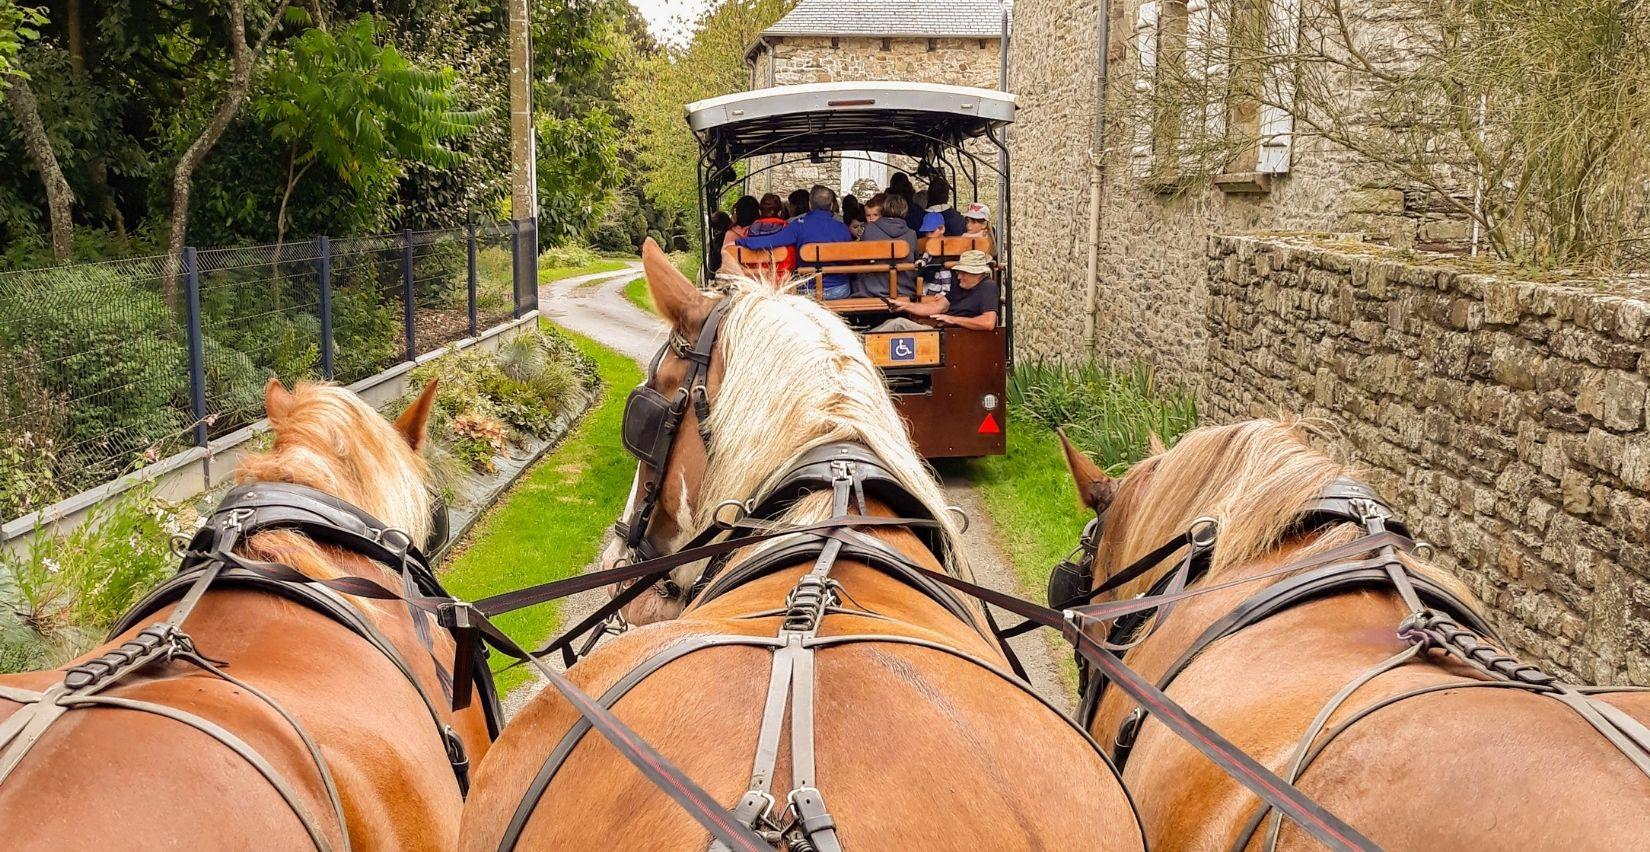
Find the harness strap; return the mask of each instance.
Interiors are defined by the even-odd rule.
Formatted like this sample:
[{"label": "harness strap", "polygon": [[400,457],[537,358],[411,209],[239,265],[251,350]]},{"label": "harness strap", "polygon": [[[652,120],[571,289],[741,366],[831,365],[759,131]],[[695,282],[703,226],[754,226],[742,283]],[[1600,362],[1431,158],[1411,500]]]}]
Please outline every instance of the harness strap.
[{"label": "harness strap", "polygon": [[1378,846],[1205,725],[1123,664],[1119,658],[1086,634],[1083,627],[1094,620],[1072,609],[1062,613],[944,574],[916,566],[945,584],[1045,626],[1060,630],[1081,656],[1132,697],[1158,715],[1164,724],[1233,778],[1289,817],[1317,840],[1334,849],[1379,850]]}]

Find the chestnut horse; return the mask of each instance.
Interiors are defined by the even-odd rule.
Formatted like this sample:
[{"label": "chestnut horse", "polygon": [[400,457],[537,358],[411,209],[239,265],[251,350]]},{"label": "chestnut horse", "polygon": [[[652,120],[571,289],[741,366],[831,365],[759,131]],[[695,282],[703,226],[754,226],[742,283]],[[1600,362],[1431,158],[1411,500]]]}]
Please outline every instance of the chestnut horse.
[{"label": "chestnut horse", "polygon": [[[1650,849],[1650,781],[1634,761],[1562,701],[1525,688],[1467,688],[1486,677],[1437,652],[1417,655],[1369,676],[1411,645],[1397,634],[1410,609],[1385,582],[1305,600],[1211,643],[1169,682],[1168,696],[1286,778],[1304,733],[1324,748],[1303,768],[1296,786],[1376,842],[1394,850]],[[1105,517],[1092,574],[1097,585],[1206,516],[1217,520],[1218,533],[1209,570],[1193,589],[1255,576],[1257,581],[1181,600],[1124,659],[1147,680],[1158,680],[1209,626],[1277,579],[1256,577],[1357,539],[1365,530],[1348,522],[1303,529],[1296,521],[1346,470],[1306,442],[1293,424],[1259,420],[1196,430],[1115,482],[1068,443],[1066,455],[1083,501]],[[1266,848],[1275,813],[1259,821],[1258,800],[1147,715],[1122,770],[1154,847],[1172,849]],[[1104,691],[1090,729],[1099,742],[1114,743],[1135,705],[1117,690]],[[1402,560],[1413,575],[1477,610],[1462,583],[1406,553]],[[1650,719],[1650,693],[1612,690],[1595,697],[1625,712],[1628,728]],[[1149,588],[1171,568],[1171,560],[1111,593],[1120,601]],[[1285,822],[1272,842],[1287,848],[1316,848],[1297,828]],[[1344,689],[1351,690],[1329,717],[1314,729],[1315,717]],[[1397,695],[1431,687],[1436,689],[1385,704]]]},{"label": "chestnut horse", "polygon": [[[1126,794],[1096,747],[1076,728],[1011,677],[945,648],[1001,669],[1008,664],[973,606],[965,619],[888,571],[844,552],[829,570],[836,601],[816,624],[821,640],[873,633],[916,642],[862,641],[817,647],[812,678],[799,675],[798,693],[811,683],[816,780],[844,849],[1142,849],[1140,834]],[[877,459],[937,526],[951,553],[957,537],[937,483],[912,448],[880,376],[853,333],[825,307],[747,280],[725,297],[707,379],[708,447],[691,406],[675,435],[648,538],[656,552],[672,552],[694,530],[707,524],[724,498],[762,498],[796,459],[827,445],[856,445]],[[545,689],[518,714],[481,767],[465,812],[461,849],[507,848],[511,819],[525,819],[516,844],[533,849],[706,849],[711,836],[597,736],[577,739],[543,790],[516,816],[530,787],[579,718],[562,696]],[[675,658],[645,676],[613,704],[615,714],[731,811],[751,789],[759,733],[798,716],[764,713],[777,656],[770,644],[716,645]],[[630,630],[598,649],[567,674],[588,693],[599,696],[661,650],[731,636],[771,643],[780,631],[788,595],[816,563],[812,554],[779,560],[772,570],[689,604],[680,617]],[[650,241],[643,259],[653,300],[679,341],[697,341],[718,299],[699,293]],[[910,527],[888,526],[867,533],[923,567],[969,576],[960,556],[936,555]],[[777,822],[796,781],[788,735],[772,755],[770,817]],[[791,526],[832,516],[832,487],[805,495],[773,521]],[[648,384],[668,398],[681,388],[688,369],[681,346],[663,354]],[[779,552],[765,545],[742,550],[718,576],[736,576],[745,561]],[[632,615],[675,616],[679,607],[650,605]],[[888,502],[871,497],[867,514],[892,516]],[[699,567],[676,577],[682,589],[693,588]]]},{"label": "chestnut horse", "polygon": [[[302,849],[451,849],[456,843],[463,797],[422,689],[475,760],[487,750],[489,733],[479,705],[453,715],[444,704],[437,670],[403,604],[347,599],[400,653],[418,680],[416,687],[382,651],[323,613],[263,591],[210,587],[181,626],[198,649],[238,685],[179,660],[157,661],[96,694],[114,701],[143,702],[204,719],[250,747],[291,789],[294,805],[243,754],[181,720],[104,703],[70,709],[45,728],[0,787],[0,834],[7,849],[128,848]],[[266,390],[267,413],[276,438],[270,451],[246,458],[237,469],[240,483],[291,483],[323,491],[424,542],[432,521],[426,464],[419,454],[434,392],[433,382],[393,426],[349,391],[327,384],[301,384],[291,394],[272,379]],[[367,577],[398,590],[401,576],[368,559],[287,529],[254,534],[233,551],[245,557],[289,566],[312,578]],[[14,699],[65,682],[62,670],[0,676],[0,767],[7,756],[5,721],[20,710]],[[323,754],[348,824],[341,825],[311,750],[282,711],[297,722]],[[139,634],[135,627],[79,659],[80,664],[103,655]],[[453,649],[449,636],[436,629],[434,655],[450,661]],[[301,808],[323,836],[313,839],[296,809]],[[262,691],[268,704],[240,684]]]}]

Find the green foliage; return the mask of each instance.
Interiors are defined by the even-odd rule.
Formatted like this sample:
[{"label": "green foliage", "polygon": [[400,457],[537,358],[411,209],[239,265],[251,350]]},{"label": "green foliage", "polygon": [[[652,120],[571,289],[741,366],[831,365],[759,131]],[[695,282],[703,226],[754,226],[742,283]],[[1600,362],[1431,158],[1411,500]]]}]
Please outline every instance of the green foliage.
[{"label": "green foliage", "polygon": [[[630,70],[620,87],[620,100],[631,121],[627,142],[627,158],[635,162],[645,194],[658,206],[684,214],[697,210],[697,143],[682,117],[685,103],[743,90],[749,85],[749,71],[742,58],[763,30],[778,20],[793,4],[788,0],[726,0],[711,7],[695,24],[692,40],[686,48],[651,52],[633,51],[625,57]],[[670,246],[674,240],[661,241]]]},{"label": "green foliage", "polygon": [[1126,370],[1090,361],[1080,365],[1036,363],[1018,365],[1011,378],[1007,395],[1014,410],[1034,418],[1050,429],[1060,427],[1080,447],[1091,454],[1104,469],[1116,475],[1149,453],[1149,437],[1155,435],[1168,445],[1197,424],[1196,404],[1194,396],[1178,389],[1159,385],[1150,369],[1140,364]]},{"label": "green foliage", "polygon": [[96,645],[111,625],[176,566],[170,547],[171,536],[183,532],[187,517],[141,492],[134,492],[96,509],[91,517],[67,533],[38,532],[26,556],[0,552],[0,671],[14,671],[54,666]]},{"label": "green foliage", "polygon": [[[627,390],[641,380],[640,370],[630,358],[582,338],[556,335],[559,345],[580,353],[580,361],[597,366],[588,373],[591,382],[605,387],[602,398],[561,446],[523,476],[522,480],[482,522],[468,547],[456,557],[443,575],[444,584],[456,595],[471,600],[579,573],[596,555],[610,524],[623,508],[635,463],[619,443],[620,425]],[[559,621],[559,603],[509,613],[498,620],[502,629],[519,640],[533,645],[549,637]],[[509,661],[497,656],[492,661],[502,693],[529,677],[526,667],[509,667]]]},{"label": "green foliage", "polygon": [[9,349],[31,349],[40,357],[42,383],[52,392],[75,403],[69,408],[68,435],[74,443],[101,444],[134,451],[175,435],[187,424],[177,402],[184,400],[188,371],[182,331],[158,296],[134,286],[111,267],[93,265],[67,268],[55,274],[10,283],[0,297],[0,341]]},{"label": "green foliage", "polygon": [[[422,366],[409,375],[415,389],[436,378],[439,382],[430,432],[439,446],[476,470],[492,470],[493,459],[504,451],[511,437],[509,430],[536,436],[547,436],[556,419],[566,411],[575,392],[588,387],[595,370],[588,359],[553,331],[523,334],[505,343],[496,353],[471,348]],[[391,414],[411,403],[411,393],[392,407]]]},{"label": "green foliage", "polygon": [[395,304],[386,300],[375,286],[359,284],[335,292],[332,300],[335,349],[335,374],[339,380],[348,383],[371,375],[396,358],[403,345],[400,311]]},{"label": "green foliage", "polygon": [[618,153],[619,130],[612,116],[605,107],[597,107],[585,113],[569,117],[543,116],[538,119],[538,164],[540,228],[545,239],[561,240],[579,237],[592,231],[602,219],[620,174]]},{"label": "green foliage", "polygon": [[24,44],[39,38],[39,27],[48,21],[44,7],[19,6],[14,0],[0,0],[0,92],[7,86],[7,78],[28,76],[18,63],[17,58]]}]

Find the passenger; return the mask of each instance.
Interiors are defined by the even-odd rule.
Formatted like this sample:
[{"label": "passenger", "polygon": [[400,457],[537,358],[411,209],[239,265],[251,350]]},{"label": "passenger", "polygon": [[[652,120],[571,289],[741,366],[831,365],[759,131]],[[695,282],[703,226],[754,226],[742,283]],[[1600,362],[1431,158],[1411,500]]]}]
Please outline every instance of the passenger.
[{"label": "passenger", "polygon": [[842,210],[842,220],[849,228],[856,240],[862,239],[866,224],[865,208],[853,194],[843,197],[841,204]]},{"label": "passenger", "polygon": [[946,179],[942,176],[935,176],[928,185],[925,209],[929,212],[942,214],[944,223],[945,236],[962,236],[966,230],[966,224],[964,218],[951,203],[951,189]]},{"label": "passenger", "polygon": [[809,190],[797,189],[789,195],[786,208],[786,219],[794,219],[804,216],[809,210],[809,202],[810,194]]},{"label": "passenger", "polygon": [[[733,221],[728,213],[719,210],[711,215],[709,222],[710,226],[711,245],[721,245],[733,227]],[[722,257],[720,251],[710,258],[710,274],[715,275],[722,266]]]},{"label": "passenger", "polygon": [[[915,258],[917,251],[917,237],[904,220],[907,202],[902,196],[878,194],[865,204],[866,218],[863,239],[868,241],[897,240],[905,242],[909,247],[908,258]],[[885,272],[859,273],[856,279],[856,289],[861,295],[887,296],[889,278]],[[915,295],[915,271],[905,270],[897,273],[898,295]]]},{"label": "passenger", "polygon": [[[928,317],[939,324],[967,329],[988,330],[996,327],[1000,298],[999,286],[991,277],[991,260],[983,251],[970,250],[963,253],[952,270],[956,273],[956,283],[949,294],[914,303],[901,296],[893,300],[894,309],[911,316]],[[896,317],[873,330],[911,330],[915,324]]]},{"label": "passenger", "polygon": [[984,237],[988,242],[987,253],[995,257],[997,253],[997,243],[993,229],[990,223],[991,211],[987,205],[978,202],[974,202],[969,204],[963,212],[966,227],[965,236],[974,237]]},{"label": "passenger", "polygon": [[784,203],[776,193],[769,193],[764,195],[759,204],[759,217],[752,223],[747,236],[763,236],[777,232],[783,228],[787,222]]},{"label": "passenger", "polygon": [[891,176],[887,195],[898,195],[904,198],[907,203],[906,221],[908,226],[913,232],[920,231],[924,210],[916,202],[916,190],[909,177],[904,172],[896,172]]},{"label": "passenger", "polygon": [[[852,235],[847,226],[829,214],[836,201],[835,192],[827,187],[816,187],[809,199],[811,210],[809,214],[792,220],[779,233],[738,239],[737,244],[746,248],[765,249],[787,246],[799,253],[802,246],[819,243],[835,243],[852,241]],[[826,299],[846,298],[852,292],[848,275],[834,273],[823,277],[823,294]]]},{"label": "passenger", "polygon": [[719,272],[734,275],[746,274],[737,259],[736,240],[749,235],[751,228],[760,216],[759,201],[753,196],[747,195],[738,199],[733,208],[733,224],[724,236],[719,254],[721,261]]}]

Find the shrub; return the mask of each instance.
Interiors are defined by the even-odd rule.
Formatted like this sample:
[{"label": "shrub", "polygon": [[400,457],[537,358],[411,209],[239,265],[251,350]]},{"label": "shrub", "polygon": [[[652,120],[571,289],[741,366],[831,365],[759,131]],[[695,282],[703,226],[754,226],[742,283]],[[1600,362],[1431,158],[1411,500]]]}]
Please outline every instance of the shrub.
[{"label": "shrub", "polygon": [[0,660],[0,672],[56,665],[98,644],[115,621],[175,568],[175,558],[170,549],[170,537],[185,530],[190,514],[157,502],[146,493],[131,493],[98,509],[93,516],[64,536],[40,531],[26,555],[0,554]]},{"label": "shrub", "polygon": [[42,382],[51,392],[68,400],[68,435],[76,444],[96,444],[107,456],[150,445],[175,435],[186,425],[187,361],[183,331],[159,296],[129,284],[113,266],[58,268],[9,283],[0,299],[0,333],[9,349],[27,348],[39,354]]},{"label": "shrub", "polygon": [[464,308],[468,300],[468,256],[465,241],[451,239],[444,239],[418,246],[415,240],[413,269],[416,302],[421,306],[433,308]]},{"label": "shrub", "polygon": [[256,420],[261,416],[264,402],[263,387],[267,373],[260,370],[246,354],[219,343],[215,338],[208,337],[203,340],[205,391],[207,408],[216,426],[239,426]]},{"label": "shrub", "polygon": [[335,292],[332,299],[335,354],[335,374],[341,382],[354,381],[374,374],[397,358],[404,346],[401,316],[397,305],[386,301],[378,290],[369,286],[358,286],[347,290],[341,289]]},{"label": "shrub", "polygon": [[539,254],[541,267],[562,268],[577,268],[590,265],[600,259],[596,252],[586,246],[578,244],[563,244],[550,247]]},{"label": "shrub", "polygon": [[32,350],[9,351],[0,349],[0,391],[0,521],[14,518],[46,506],[64,496],[54,468],[67,434],[68,411],[65,399],[44,386],[40,361]]},{"label": "shrub", "polygon": [[1045,363],[1020,364],[1014,371],[1008,387],[1009,401],[1020,411],[1053,428],[1063,428],[1078,446],[1096,455],[1097,463],[1115,475],[1146,456],[1152,434],[1169,444],[1197,424],[1195,397],[1179,389],[1159,385],[1149,368],[1139,364],[1124,370],[1095,362],[1076,365]]}]

